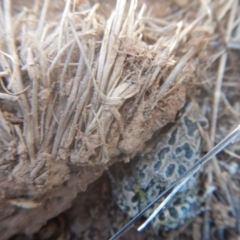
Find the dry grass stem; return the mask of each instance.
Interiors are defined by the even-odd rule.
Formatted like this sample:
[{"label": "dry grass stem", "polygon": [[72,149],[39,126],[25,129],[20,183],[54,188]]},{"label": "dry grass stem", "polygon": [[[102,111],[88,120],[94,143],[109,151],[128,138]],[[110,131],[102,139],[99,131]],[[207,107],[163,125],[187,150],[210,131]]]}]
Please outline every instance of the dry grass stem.
[{"label": "dry grass stem", "polygon": [[[57,8],[54,2],[38,0],[28,6],[15,5],[9,0],[4,0],[0,6],[0,104],[0,177],[1,181],[0,202],[0,233],[7,238],[21,230],[30,234],[51,218],[68,208],[78,192],[84,190],[115,162],[128,161],[139,152],[146,152],[146,143],[158,131],[169,123],[174,122],[176,114],[183,106],[190,95],[199,99],[199,103],[207,116],[211,115],[211,133],[206,135],[207,147],[209,151],[220,138],[239,121],[239,105],[236,101],[238,95],[231,88],[238,89],[238,77],[232,73],[237,70],[230,64],[235,61],[233,51],[226,48],[239,49],[238,39],[240,30],[239,4],[237,0],[217,3],[204,0],[192,0],[182,8],[177,1],[166,3],[166,17],[156,18],[151,15],[147,5],[139,6],[137,1],[117,0],[116,9],[110,13],[99,4],[89,7],[91,2],[72,1],[58,2]],[[231,180],[224,184],[224,172],[218,162],[219,156],[213,160],[213,167],[207,170],[209,184],[215,184],[217,179],[221,197],[233,204],[233,197],[227,187]],[[224,155],[239,158],[238,150],[231,148]],[[24,219],[20,228],[17,224],[17,217]],[[9,216],[1,213],[9,205]],[[39,222],[35,225],[33,218],[39,214]],[[215,77],[217,63],[218,67],[217,81]],[[152,13],[155,14],[157,8],[152,7]],[[210,204],[217,199],[212,197]],[[21,212],[21,205],[25,210]],[[47,213],[44,209],[50,209]]]}]

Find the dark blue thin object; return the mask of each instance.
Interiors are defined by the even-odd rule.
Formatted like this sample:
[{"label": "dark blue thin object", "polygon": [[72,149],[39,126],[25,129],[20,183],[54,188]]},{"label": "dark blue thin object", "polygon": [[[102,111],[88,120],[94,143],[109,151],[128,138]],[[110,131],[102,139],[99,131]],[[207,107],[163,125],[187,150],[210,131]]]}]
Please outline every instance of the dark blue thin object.
[{"label": "dark blue thin object", "polygon": [[191,175],[192,170],[193,171],[201,165],[204,165],[222,150],[226,147],[231,143],[233,143],[240,134],[240,125],[226,137],[219,143],[213,148],[193,166],[187,171],[177,180],[173,183],[164,191],[152,202],[131,220],[121,229],[113,236],[108,240],[113,240],[117,239],[121,236],[127,231],[134,226],[134,223],[150,208],[158,201],[163,197],[169,193],[173,188],[185,178],[189,175]]}]

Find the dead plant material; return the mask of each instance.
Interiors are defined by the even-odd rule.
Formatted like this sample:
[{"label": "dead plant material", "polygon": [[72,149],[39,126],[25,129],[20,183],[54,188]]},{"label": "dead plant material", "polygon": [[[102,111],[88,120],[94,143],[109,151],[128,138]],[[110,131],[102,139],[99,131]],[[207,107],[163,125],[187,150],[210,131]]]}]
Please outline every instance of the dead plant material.
[{"label": "dead plant material", "polygon": [[[0,177],[1,181],[0,232],[2,239],[7,238],[16,233],[24,232],[28,234],[35,232],[50,218],[57,215],[70,206],[71,202],[79,191],[84,191],[90,183],[97,179],[112,163],[123,160],[128,161],[139,151],[144,151],[144,143],[152,137],[153,133],[168,123],[174,120],[176,113],[185,103],[186,91],[192,88],[199,59],[203,58],[207,44],[212,39],[214,31],[212,13],[208,11],[208,6],[195,1],[187,7],[193,11],[191,16],[181,9],[162,21],[154,19],[147,15],[145,6],[137,11],[137,1],[117,1],[116,10],[107,18],[99,4],[83,10],[72,4],[67,0],[63,9],[55,16],[47,17],[53,9],[49,1],[36,1],[32,8],[24,8],[20,11],[14,10],[10,0],[4,0],[0,6],[0,48]],[[223,3],[212,7],[223,18],[232,5]],[[178,1],[177,5],[187,5]]]},{"label": "dead plant material", "polygon": [[218,228],[221,229],[227,228],[229,227],[234,228],[236,223],[235,222],[235,218],[231,215],[232,213],[232,209],[230,206],[226,206],[220,203],[214,203],[213,205],[212,203],[213,219]]}]

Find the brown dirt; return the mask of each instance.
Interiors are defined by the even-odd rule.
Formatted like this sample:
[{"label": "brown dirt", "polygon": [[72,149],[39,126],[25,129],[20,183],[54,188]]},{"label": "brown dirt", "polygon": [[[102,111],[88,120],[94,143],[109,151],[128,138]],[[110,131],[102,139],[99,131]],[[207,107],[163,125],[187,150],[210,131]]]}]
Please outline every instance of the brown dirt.
[{"label": "brown dirt", "polygon": [[[122,107],[116,107],[116,99],[101,96],[101,102],[105,103],[102,113],[89,134],[83,132],[83,127],[89,124],[88,120],[95,115],[90,111],[93,104],[99,105],[94,91],[86,98],[87,103],[81,115],[83,120],[76,123],[83,126],[79,128],[79,134],[74,135],[73,139],[61,139],[57,153],[53,153],[53,141],[61,123],[49,125],[44,130],[47,134],[54,128],[53,135],[38,145],[36,140],[35,149],[40,150],[37,155],[31,154],[30,143],[22,141],[21,135],[24,139],[35,129],[32,125],[24,126],[26,122],[30,123],[21,107],[15,103],[0,99],[0,117],[6,121],[9,130],[8,135],[0,129],[5,141],[0,142],[1,155],[0,232],[2,239],[7,239],[14,235],[13,240],[28,239],[107,239],[118,229],[129,220],[114,204],[107,175],[99,178],[110,165],[117,161],[129,161],[139,151],[143,151],[145,142],[151,138],[153,133],[175,118],[176,113],[185,102],[186,94],[197,99],[203,111],[211,121],[213,110],[216,106],[214,96],[217,74],[218,61],[212,60],[219,49],[207,46],[211,38],[223,42],[227,19],[227,14],[223,20],[216,21],[216,29],[198,26],[197,30],[185,36],[175,52],[163,62],[155,62],[163,59],[155,52],[164,52],[166,48],[165,43],[176,29],[163,33],[151,31],[159,25],[153,21],[142,30],[144,41],[125,35],[121,37],[121,45],[117,41],[112,45],[117,47],[118,65],[123,64],[121,74],[115,65],[112,72],[119,72],[122,80],[131,74],[131,81],[124,93],[127,97],[134,89],[138,89],[138,93],[123,101]],[[215,186],[218,190],[206,201],[206,207],[212,210],[197,218],[191,223],[169,233],[160,233],[166,239],[236,239],[240,231],[239,222],[239,174],[231,175],[229,169],[221,165],[220,175],[216,170],[216,162],[207,168],[206,175],[208,179],[207,184]],[[220,101],[217,122],[212,122],[211,126],[216,125],[216,133],[208,132],[213,141],[205,145],[207,151],[239,123],[239,115],[240,109],[238,87],[239,66],[237,66],[240,54],[236,51],[228,51],[229,56],[221,92],[227,99]],[[199,2],[182,0],[168,1],[152,1],[146,1],[148,9],[152,10],[152,16],[170,19],[170,15],[176,22],[183,19],[190,21],[196,19]],[[54,110],[56,121],[61,121],[62,110],[53,104],[60,89],[57,76],[61,73],[57,67],[51,72],[52,84],[47,86],[41,86],[38,93],[39,111]],[[175,84],[168,86],[164,96],[159,96],[159,89],[177,64],[194,48],[193,53],[176,78]],[[103,1],[101,11],[95,20],[103,25],[95,31],[96,42],[101,41],[104,33],[103,29],[115,3]],[[64,2],[52,1],[47,13],[46,21],[59,21],[64,6]],[[149,227],[141,234],[133,229],[120,239],[157,239]],[[62,100],[67,101],[77,69],[69,67],[70,74],[63,79],[64,93]],[[239,149],[234,145],[217,157],[220,162],[238,162],[237,156],[230,153],[239,154]],[[32,8],[32,1],[24,0],[13,5],[12,14],[17,17],[24,7]],[[30,84],[35,75],[31,76],[31,67],[21,72],[24,88]],[[19,34],[17,40],[19,57],[23,62],[27,55],[20,47],[23,42]],[[159,64],[162,68],[151,86],[145,86],[146,82],[151,79]],[[82,10],[95,1],[76,1],[77,7]],[[102,139],[102,131],[98,121],[105,123],[103,130],[107,129],[106,140]],[[78,63],[79,50],[75,49],[71,62]],[[52,50],[46,55],[51,62],[58,53]],[[161,46],[153,50],[149,45],[157,42],[162,37]],[[28,90],[25,97],[30,103],[34,97],[32,91]],[[34,29],[34,18],[29,14],[28,19]],[[87,16],[80,18],[76,17],[76,23],[82,18],[87,24]],[[223,179],[230,191],[228,193],[222,184]],[[91,49],[90,40],[84,47]],[[92,46],[100,51],[98,44]],[[57,99],[57,105],[61,105],[61,100]],[[1,86],[0,92],[6,92]],[[83,140],[74,143],[77,138]],[[184,14],[177,14],[181,9]],[[42,3],[37,6],[41,9]],[[88,56],[92,57],[89,50]],[[141,70],[143,74],[139,77]],[[66,60],[66,55],[62,58]]]}]

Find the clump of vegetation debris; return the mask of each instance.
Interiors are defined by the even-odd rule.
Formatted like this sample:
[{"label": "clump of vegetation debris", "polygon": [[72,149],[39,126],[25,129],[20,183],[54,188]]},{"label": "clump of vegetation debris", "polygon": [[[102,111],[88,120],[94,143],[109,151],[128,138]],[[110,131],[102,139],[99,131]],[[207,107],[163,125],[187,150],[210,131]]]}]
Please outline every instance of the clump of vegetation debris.
[{"label": "clump of vegetation debris", "polygon": [[[199,105],[203,114],[209,119],[210,129],[204,136],[206,142],[204,152],[208,151],[239,124],[240,111],[239,90],[239,62],[240,6],[237,0],[212,2],[195,0],[149,1],[146,6],[141,4],[145,1],[117,1],[116,7],[112,9],[105,4],[93,4],[89,1],[34,1],[20,1],[15,5],[9,0],[4,0],[0,5],[0,154],[0,177],[1,181],[0,202],[0,233],[3,239],[52,239],[107,239],[130,220],[114,205],[108,178],[102,173],[116,162],[129,162],[138,152],[145,152],[145,143],[152,137],[154,133],[173,120],[186,101],[187,95],[195,98]],[[239,235],[239,174],[237,170],[239,155],[238,144],[233,144],[212,160],[205,169],[203,183],[209,187],[213,186],[217,189],[208,196],[205,205],[206,211],[192,222],[170,232],[160,233],[167,239],[236,239]],[[150,228],[139,234],[133,229],[123,237],[138,239],[152,239],[154,235]]]}]

